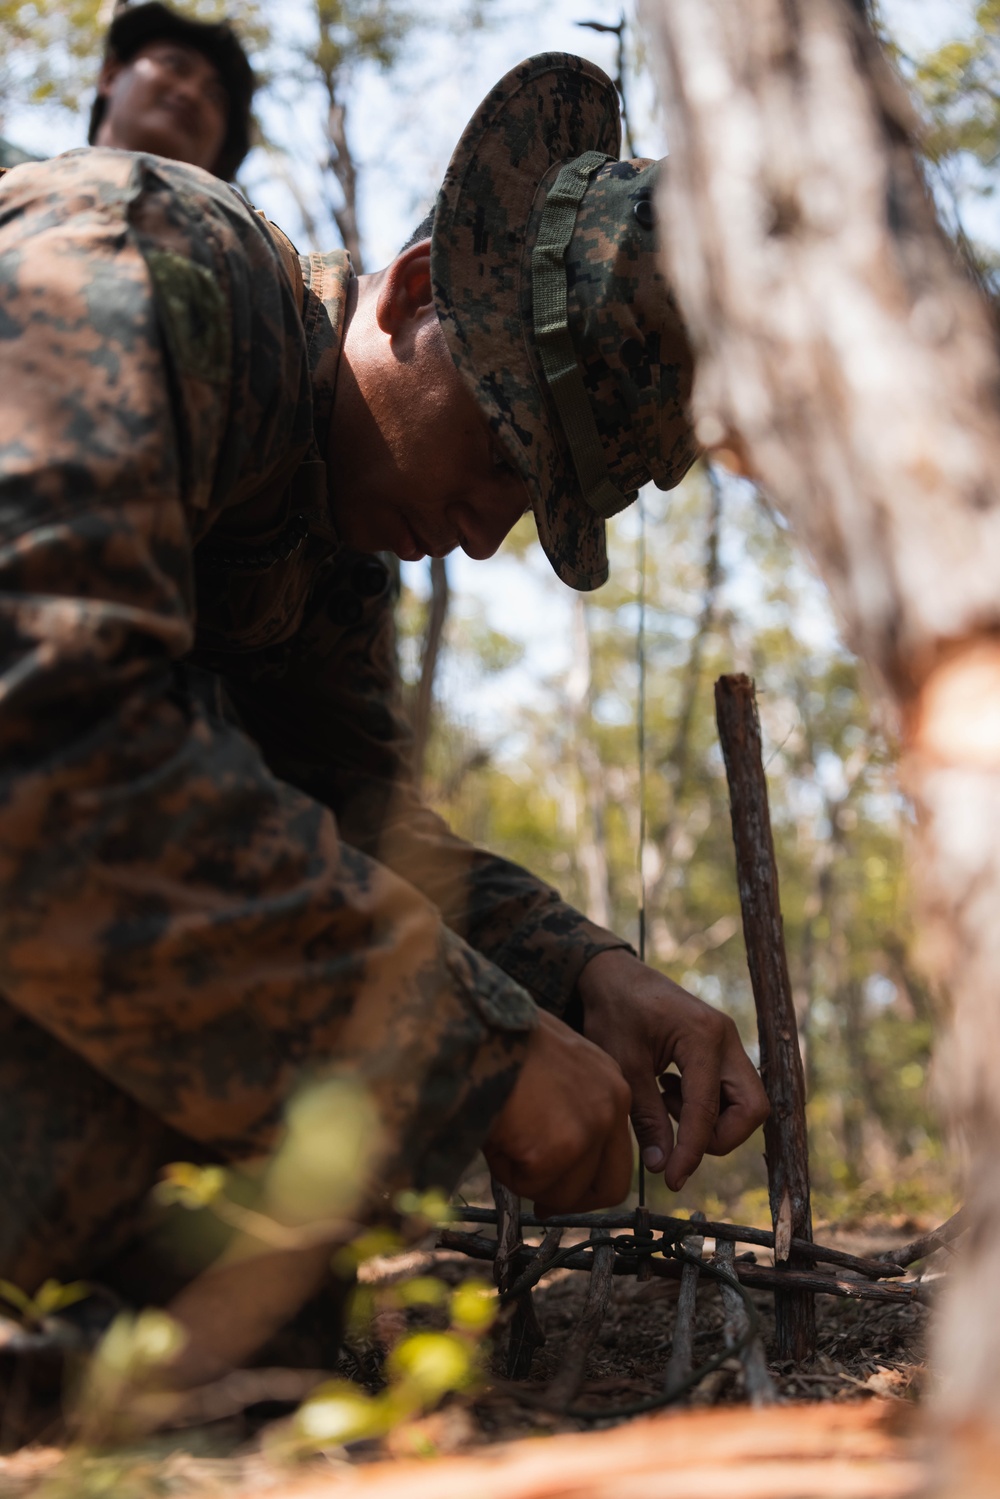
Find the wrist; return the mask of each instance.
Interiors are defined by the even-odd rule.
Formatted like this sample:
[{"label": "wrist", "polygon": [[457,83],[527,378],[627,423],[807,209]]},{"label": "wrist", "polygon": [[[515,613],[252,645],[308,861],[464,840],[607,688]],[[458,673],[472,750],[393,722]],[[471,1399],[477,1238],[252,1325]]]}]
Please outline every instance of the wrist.
[{"label": "wrist", "polygon": [[605,949],[590,958],[579,975],[576,991],[585,1014],[596,1007],[613,1000],[616,993],[620,993],[621,985],[628,982],[629,970],[644,967],[630,948],[624,945],[620,947]]}]

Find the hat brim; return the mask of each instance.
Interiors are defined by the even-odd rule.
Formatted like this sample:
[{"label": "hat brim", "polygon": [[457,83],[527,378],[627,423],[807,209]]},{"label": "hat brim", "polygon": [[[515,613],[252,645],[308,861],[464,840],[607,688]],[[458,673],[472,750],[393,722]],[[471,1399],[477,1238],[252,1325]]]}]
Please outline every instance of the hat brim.
[{"label": "hat brim", "polygon": [[604,521],[585,506],[557,415],[528,348],[522,318],[531,290],[524,285],[528,228],[543,179],[562,163],[592,150],[617,158],[620,153],[620,107],[614,83],[595,64],[570,54],[550,53],[531,58],[510,71],[491,91],[466,127],[449,164],[435,209],[430,267],[436,308],[454,362],[470,388],[505,453],[528,487],[542,547],[559,577],[576,590],[591,590],[606,581],[608,570]]}]

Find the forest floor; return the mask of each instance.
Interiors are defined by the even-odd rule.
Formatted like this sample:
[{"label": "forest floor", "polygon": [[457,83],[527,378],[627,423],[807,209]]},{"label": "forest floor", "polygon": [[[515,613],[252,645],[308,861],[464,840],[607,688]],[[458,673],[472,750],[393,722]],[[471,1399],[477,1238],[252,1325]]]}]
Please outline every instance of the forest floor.
[{"label": "forest floor", "polygon": [[[579,1403],[606,1412],[598,1423],[541,1410],[537,1400],[559,1365],[560,1349],[582,1312],[589,1275],[561,1268],[544,1278],[534,1297],[546,1344],[535,1356],[531,1379],[514,1386],[495,1369],[476,1393],[451,1399],[438,1413],[400,1429],[381,1444],[361,1444],[349,1453],[315,1458],[291,1471],[268,1455],[268,1418],[280,1413],[259,1409],[110,1455],[64,1453],[56,1430],[46,1440],[0,1459],[1,1499],[88,1499],[104,1494],[117,1499],[152,1499],[156,1496],[274,1494],[293,1492],[289,1485],[326,1478],[334,1495],[351,1470],[389,1457],[396,1459],[476,1452],[499,1443],[517,1443],[503,1452],[518,1453],[521,1438],[605,1429],[618,1425],[615,1410],[659,1393],[670,1349],[678,1292],[677,1282],[617,1277],[610,1309],[590,1357]],[[769,1362],[782,1406],[806,1402],[878,1404],[911,1425],[924,1380],[927,1309],[919,1305],[841,1299],[817,1296],[817,1355],[805,1365]],[[377,1318],[374,1337],[353,1343],[338,1372],[378,1387],[382,1345],[418,1326],[434,1326],[435,1312],[396,1309]],[[434,1251],[368,1263],[362,1274],[373,1285],[432,1270],[452,1285],[490,1269],[451,1252]],[[851,1229],[817,1228],[817,1239],[861,1255],[901,1245],[930,1223],[870,1221]],[[679,1404],[686,1410],[738,1406],[743,1400],[741,1366],[733,1359],[709,1376]],[[698,1299],[694,1361],[706,1360],[722,1348],[722,1309],[715,1285],[704,1281]],[[753,1293],[766,1350],[773,1351],[773,1303],[768,1293]],[[909,1493],[897,1464],[888,1487],[871,1493]],[[858,1428],[870,1442],[869,1417],[857,1413]],[[934,1276],[941,1253],[925,1265],[925,1275]]]}]

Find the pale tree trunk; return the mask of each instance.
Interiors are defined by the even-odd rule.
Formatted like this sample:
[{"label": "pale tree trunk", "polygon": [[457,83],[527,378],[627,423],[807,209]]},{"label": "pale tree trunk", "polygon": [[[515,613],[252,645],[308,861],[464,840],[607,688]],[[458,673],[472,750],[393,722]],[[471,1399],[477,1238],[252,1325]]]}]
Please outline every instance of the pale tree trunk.
[{"label": "pale tree trunk", "polygon": [[[646,13],[660,76],[671,154],[662,204],[669,270],[697,350],[696,418],[703,443],[735,453],[783,510],[830,587],[848,639],[896,701],[905,740],[905,779],[919,812],[914,868],[920,880],[925,961],[946,977],[952,998],[947,1097],[972,1154],[968,1188],[976,1226],[937,1330],[938,1411],[953,1424],[970,1421],[952,1472],[978,1436],[1000,1451],[1000,915],[1000,367],[987,312],[939,229],[910,146],[911,117],[901,87],[883,60],[856,4],[829,0],[647,0]],[[953,1491],[974,1492],[974,1479],[966,1473]]]},{"label": "pale tree trunk", "polygon": [[346,132],[346,105],[336,97],[336,78],[327,77],[329,100],[327,124],[328,164],[341,190],[342,202],[330,208],[345,248],[350,253],[355,272],[360,276],[364,271],[362,245],[357,212],[357,169]]},{"label": "pale tree trunk", "polygon": [[412,714],[413,740],[412,762],[414,783],[419,790],[423,780],[427,748],[432,724],[436,675],[442,646],[450,594],[446,562],[444,558],[431,558],[429,569],[431,590],[422,650],[420,676],[414,693]]},{"label": "pale tree trunk", "polygon": [[577,820],[577,861],[583,875],[586,898],[586,914],[593,922],[606,927],[610,922],[610,901],[606,833],[607,800],[601,763],[593,738],[591,649],[586,608],[582,594],[573,597],[573,664],[567,682],[575,733],[573,742],[582,789]]},{"label": "pale tree trunk", "polygon": [[350,253],[355,272],[360,276],[364,271],[363,251],[357,211],[358,174],[357,167],[346,128],[347,110],[343,95],[345,83],[344,51],[338,38],[338,30],[343,20],[341,7],[326,0],[316,0],[317,45],[313,57],[327,96],[327,114],[325,130],[327,153],[326,165],[339,187],[339,201],[324,192],[327,208],[336,225],[345,249]]}]

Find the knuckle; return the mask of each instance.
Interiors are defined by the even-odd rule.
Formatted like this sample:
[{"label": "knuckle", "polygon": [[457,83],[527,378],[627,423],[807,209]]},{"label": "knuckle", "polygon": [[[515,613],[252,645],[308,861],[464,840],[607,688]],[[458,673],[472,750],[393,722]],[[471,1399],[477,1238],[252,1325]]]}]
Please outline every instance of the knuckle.
[{"label": "knuckle", "polygon": [[711,1129],[714,1125],[719,1116],[719,1109],[718,1102],[707,1098],[692,1099],[686,1106],[686,1112],[690,1123],[697,1127]]},{"label": "knuckle", "polygon": [[632,1108],[631,1117],[633,1127],[637,1134],[649,1135],[661,1132],[664,1122],[662,1113],[658,1116],[654,1115],[649,1109],[641,1106]]},{"label": "knuckle", "polygon": [[716,1045],[720,1048],[727,1038],[729,1027],[736,1028],[729,1017],[714,1009],[710,1009],[706,1025],[706,1031]]}]

